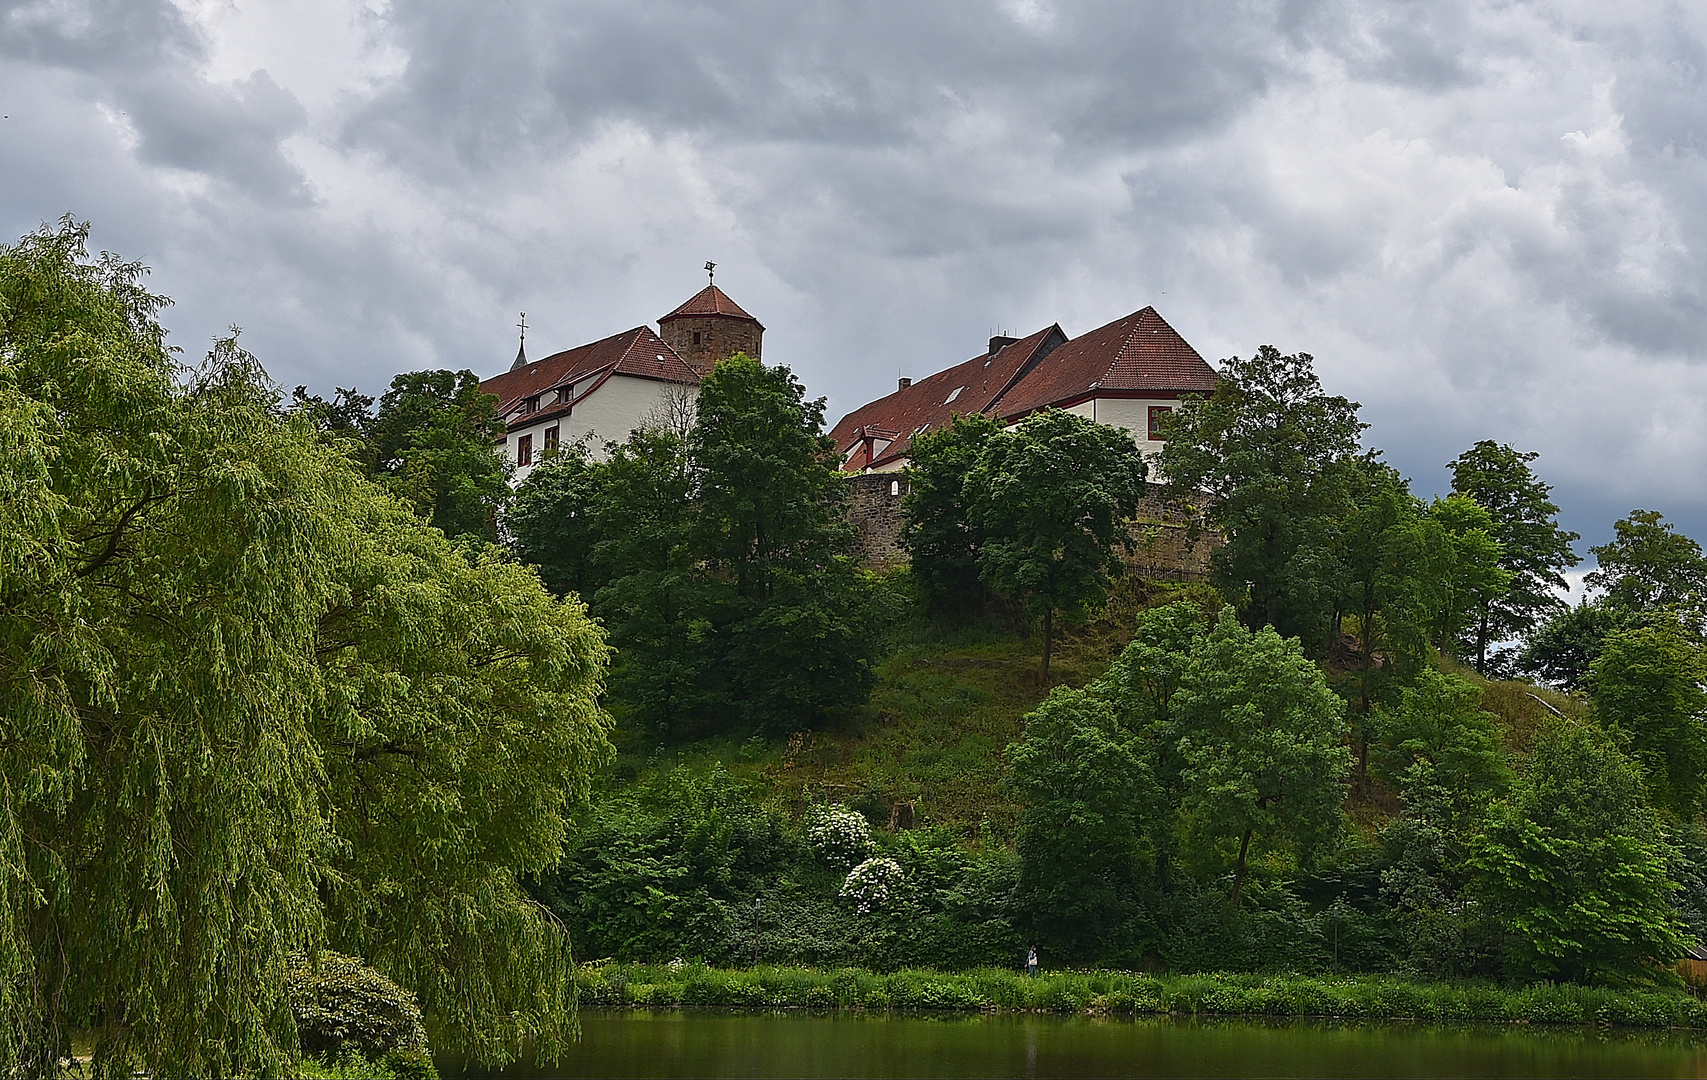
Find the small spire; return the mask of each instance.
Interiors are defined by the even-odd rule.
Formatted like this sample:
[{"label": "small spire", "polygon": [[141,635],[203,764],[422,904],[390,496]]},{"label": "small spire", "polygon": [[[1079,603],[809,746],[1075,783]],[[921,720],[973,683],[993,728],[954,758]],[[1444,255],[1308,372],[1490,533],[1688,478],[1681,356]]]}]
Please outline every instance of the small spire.
[{"label": "small spire", "polygon": [[714,283],[715,262],[707,261],[705,264],[705,268],[708,274],[708,286]]},{"label": "small spire", "polygon": [[517,356],[510,370],[514,371],[527,365],[528,361],[525,355],[525,333],[526,329],[525,312],[521,312],[518,326],[520,330],[520,343]]}]

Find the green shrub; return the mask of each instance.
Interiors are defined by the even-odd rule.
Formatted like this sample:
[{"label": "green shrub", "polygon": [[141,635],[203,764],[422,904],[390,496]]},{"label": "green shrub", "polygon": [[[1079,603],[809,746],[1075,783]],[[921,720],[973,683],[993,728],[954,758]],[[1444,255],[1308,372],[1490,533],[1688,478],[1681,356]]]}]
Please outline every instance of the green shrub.
[{"label": "green shrub", "polygon": [[286,988],[303,1054],[329,1062],[340,1060],[353,1051],[371,1063],[399,1053],[398,1061],[423,1062],[428,1070],[432,1068],[422,1016],[415,995],[354,958],[331,952],[322,952],[314,959],[298,954],[288,967]]}]

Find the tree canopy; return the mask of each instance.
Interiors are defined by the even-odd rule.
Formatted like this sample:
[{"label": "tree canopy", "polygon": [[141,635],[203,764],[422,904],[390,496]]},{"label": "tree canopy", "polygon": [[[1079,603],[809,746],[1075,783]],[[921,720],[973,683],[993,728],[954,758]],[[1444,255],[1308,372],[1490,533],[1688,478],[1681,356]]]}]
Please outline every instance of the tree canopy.
[{"label": "tree canopy", "polygon": [[1253,630],[1272,625],[1283,635],[1302,637],[1311,656],[1322,656],[1335,629],[1331,624],[1339,589],[1334,549],[1338,541],[1338,523],[1348,509],[1362,430],[1356,402],[1323,391],[1308,353],[1286,354],[1264,345],[1251,357],[1224,360],[1213,395],[1187,398],[1165,422],[1161,470],[1178,498],[1190,500],[1199,491],[1210,497],[1199,510],[1201,519],[1227,539],[1213,556],[1213,580],[1230,596],[1240,597],[1240,615]]},{"label": "tree canopy", "polygon": [[844,510],[845,486],[823,432],[823,400],[809,400],[792,372],[739,355],[719,363],[705,379],[687,436],[662,428],[643,427],[622,444],[607,444],[602,462],[573,447],[535,467],[520,486],[506,521],[519,557],[536,565],[554,590],[580,592],[609,629],[616,654],[612,677],[613,703],[653,732],[669,737],[738,726],[788,732],[821,723],[831,711],[862,703],[870,689],[876,645],[870,584],[849,555],[851,532]]},{"label": "tree canopy", "polygon": [[1547,616],[1564,609],[1558,594],[1567,587],[1562,572],[1580,562],[1570,546],[1581,537],[1557,525],[1558,506],[1550,500],[1551,488],[1536,476],[1528,464],[1539,455],[1484,439],[1447,465],[1453,474],[1453,492],[1471,498],[1491,515],[1490,536],[1500,545],[1501,566],[1511,576],[1503,592],[1484,598],[1466,650],[1480,672],[1488,673],[1490,645],[1526,633]]},{"label": "tree canopy", "polygon": [[1146,464],[1128,432],[1051,408],[1026,417],[1014,430],[994,433],[986,441],[964,484],[968,514],[984,535],[979,561],[981,575],[994,589],[1017,600],[1043,619],[1042,680],[1048,682],[1055,615],[1076,621],[1105,598],[1111,575],[1122,572],[1117,550],[1130,543],[1129,521],[1145,491]]},{"label": "tree canopy", "polygon": [[254,360],[228,340],[190,374],[173,361],[140,265],[85,255],[86,227],[65,223],[0,250],[0,715],[7,717],[0,824],[0,1059],[25,1073],[55,1076],[74,1032],[93,1029],[101,1074],[278,1074],[294,1059],[297,1039],[283,997],[287,959],[323,946],[358,955],[417,991],[452,1043],[497,1060],[531,1039],[549,1056],[574,1023],[568,941],[523,894],[517,877],[558,859],[569,808],[608,749],[608,721],[597,705],[607,649],[580,604],[552,599],[532,574],[488,546],[454,546],[327,445],[307,419],[280,419],[277,394]]}]

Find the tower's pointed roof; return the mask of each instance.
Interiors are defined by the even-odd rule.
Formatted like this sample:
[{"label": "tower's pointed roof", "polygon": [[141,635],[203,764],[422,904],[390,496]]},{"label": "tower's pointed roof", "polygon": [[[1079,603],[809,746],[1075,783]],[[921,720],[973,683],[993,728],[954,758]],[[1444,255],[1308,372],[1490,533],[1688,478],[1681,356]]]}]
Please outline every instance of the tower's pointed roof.
[{"label": "tower's pointed roof", "polygon": [[717,316],[741,319],[757,323],[756,319],[746,312],[715,285],[709,285],[659,320],[660,324],[676,318],[698,316]]},{"label": "tower's pointed roof", "polygon": [[529,363],[525,355],[525,342],[518,346],[517,356],[509,370],[514,371],[524,367]]}]

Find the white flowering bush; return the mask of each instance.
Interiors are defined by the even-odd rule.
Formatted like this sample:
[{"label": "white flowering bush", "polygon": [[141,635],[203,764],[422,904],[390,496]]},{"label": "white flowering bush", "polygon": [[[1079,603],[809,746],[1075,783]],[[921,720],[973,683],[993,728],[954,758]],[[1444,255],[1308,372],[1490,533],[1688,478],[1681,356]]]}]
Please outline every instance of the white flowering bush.
[{"label": "white flowering bush", "polygon": [[873,842],[869,825],[862,815],[838,804],[817,809],[807,818],[806,825],[807,839],[812,849],[819,857],[836,866],[852,866],[871,853]]},{"label": "white flowering bush", "polygon": [[861,915],[885,907],[903,880],[904,873],[900,865],[893,859],[884,857],[866,859],[849,872],[839,893],[840,898],[854,901]]}]

